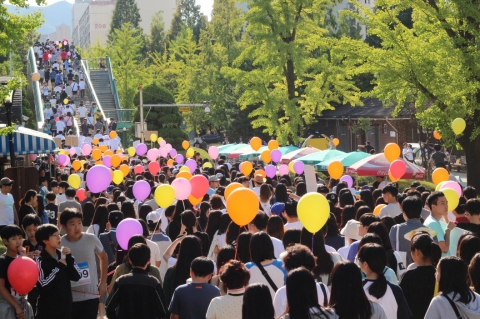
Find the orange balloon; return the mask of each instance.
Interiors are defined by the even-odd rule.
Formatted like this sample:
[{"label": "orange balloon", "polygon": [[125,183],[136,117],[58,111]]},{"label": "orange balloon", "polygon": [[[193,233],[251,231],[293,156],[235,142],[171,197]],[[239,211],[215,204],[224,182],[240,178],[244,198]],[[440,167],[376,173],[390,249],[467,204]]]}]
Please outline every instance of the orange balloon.
[{"label": "orange balloon", "polygon": [[99,147],[97,146],[93,146],[92,150],[99,149]]},{"label": "orange balloon", "polygon": [[122,166],[121,164],[119,168],[120,170],[121,172],[122,170],[123,175],[126,176],[130,173],[130,167],[128,165],[124,164],[122,164]]},{"label": "orange balloon", "polygon": [[124,162],[128,163],[128,159],[129,160],[128,156],[123,156],[122,158],[122,162]]},{"label": "orange balloon", "polygon": [[257,214],[259,210],[259,201],[258,197],[253,190],[243,187],[235,190],[230,194],[227,200],[227,211],[233,222],[234,222],[239,226],[244,226],[250,223],[254,219]]},{"label": "orange balloon", "polygon": [[339,161],[332,161],[328,166],[328,172],[331,178],[336,179],[340,179],[344,172],[344,168],[343,164]]},{"label": "orange balloon", "polygon": [[99,146],[99,147],[102,152],[106,152],[108,150],[108,146],[106,145],[103,145]]},{"label": "orange balloon", "polygon": [[395,178],[392,174],[389,168],[388,175],[389,177],[392,182],[395,182],[399,180],[399,178]]},{"label": "orange balloon", "polygon": [[94,164],[99,165],[103,165],[103,161],[96,161],[96,163]]},{"label": "orange balloon", "polygon": [[184,171],[179,172],[176,176],[176,178],[184,178],[188,180],[190,180],[192,178],[192,174],[190,172]]},{"label": "orange balloon", "polygon": [[82,166],[81,162],[79,160],[75,160],[74,162],[73,160],[72,167],[76,170],[80,170]]},{"label": "orange balloon", "polygon": [[194,206],[195,206],[201,203],[201,202],[203,198],[196,198],[191,195],[188,198],[189,202]]},{"label": "orange balloon", "polygon": [[121,149],[119,149],[114,153],[118,154],[122,154],[123,153]]},{"label": "orange balloon", "polygon": [[247,176],[252,172],[253,168],[253,166],[251,162],[245,161],[247,162],[243,162],[241,166],[241,172],[246,176]]},{"label": "orange balloon", "polygon": [[394,143],[390,143],[386,145],[384,149],[384,154],[386,158],[390,163],[399,158],[401,153],[400,147],[396,144]]},{"label": "orange balloon", "polygon": [[441,140],[440,139],[442,138],[440,132],[436,130],[435,130],[433,134],[435,139]]},{"label": "orange balloon", "polygon": [[173,159],[169,159],[167,162],[167,166],[173,166],[174,164],[174,160]]},{"label": "orange balloon", "polygon": [[441,182],[449,180],[449,175],[448,171],[444,168],[437,168],[433,171],[432,175],[432,179],[433,183],[437,185]]},{"label": "orange balloon", "polygon": [[92,142],[94,145],[98,145],[99,141],[99,139],[98,138],[94,138],[92,141]]},{"label": "orange balloon", "polygon": [[101,159],[102,153],[100,149],[96,149],[92,151],[92,158],[97,161]]},{"label": "orange balloon", "polygon": [[117,136],[117,135],[116,131],[112,131],[109,133],[109,137],[112,139],[116,138]]},{"label": "orange balloon", "polygon": [[268,143],[268,148],[270,151],[276,149],[280,148],[279,147],[279,143],[275,140],[270,140]]},{"label": "orange balloon", "polygon": [[251,146],[253,150],[257,151],[261,148],[262,144],[262,140],[261,139],[257,137],[253,137],[250,141],[250,146]]},{"label": "orange balloon", "polygon": [[182,143],[182,148],[183,146],[184,150],[186,150],[190,147],[190,143],[188,141],[184,140]]},{"label": "orange balloon", "polygon": [[225,188],[224,195],[225,200],[227,200],[230,194],[235,190],[239,188],[245,187],[243,185],[237,182],[234,182],[230,184]]},{"label": "orange balloon", "polygon": [[121,164],[121,159],[119,155],[113,155],[110,160],[112,165],[112,166],[116,168],[117,167]]},{"label": "orange balloon", "polygon": [[266,150],[261,153],[261,157],[262,161],[266,164],[270,163],[271,161],[270,151],[268,150]]},{"label": "orange balloon", "polygon": [[113,156],[114,155],[112,151],[108,149],[104,152],[104,156]]},{"label": "orange balloon", "polygon": [[334,146],[338,146],[340,142],[338,138],[334,138],[333,141],[332,140]]},{"label": "orange balloon", "polygon": [[373,213],[374,215],[379,216],[380,212],[380,210],[384,207],[388,205],[385,204],[380,204],[376,206]]},{"label": "orange balloon", "polygon": [[259,174],[262,175],[263,178],[266,178],[267,177],[266,173],[263,169],[259,169],[255,171],[255,175]]}]

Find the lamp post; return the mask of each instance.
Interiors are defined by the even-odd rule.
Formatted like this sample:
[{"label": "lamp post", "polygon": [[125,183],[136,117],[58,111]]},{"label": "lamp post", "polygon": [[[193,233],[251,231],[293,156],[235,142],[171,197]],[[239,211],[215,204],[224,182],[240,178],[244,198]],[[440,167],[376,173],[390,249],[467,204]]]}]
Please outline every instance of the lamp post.
[{"label": "lamp post", "polygon": [[[13,98],[15,91],[15,90],[10,92],[9,97],[5,98],[4,103],[6,110],[7,123],[7,127],[11,127],[12,126],[11,115],[13,103]],[[10,161],[11,167],[15,167],[15,156],[13,140],[13,134],[11,131],[8,135],[10,152]]]},{"label": "lamp post", "polygon": [[125,126],[122,130],[122,146],[124,142],[126,147],[128,145],[127,143],[127,139],[126,132],[127,130]]}]

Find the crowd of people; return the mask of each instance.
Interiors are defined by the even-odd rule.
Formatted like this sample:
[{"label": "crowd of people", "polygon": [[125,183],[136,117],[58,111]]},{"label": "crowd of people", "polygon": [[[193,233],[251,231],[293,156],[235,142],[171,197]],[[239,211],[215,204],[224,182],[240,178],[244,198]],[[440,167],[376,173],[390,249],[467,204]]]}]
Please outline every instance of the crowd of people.
[{"label": "crowd of people", "polygon": [[[474,187],[465,187],[459,206],[449,213],[447,200],[443,192],[430,192],[417,181],[405,190],[379,176],[374,184],[362,186],[354,195],[346,183],[333,180],[319,181],[317,192],[325,196],[330,206],[329,219],[318,233],[310,233],[298,217],[298,201],[308,193],[304,175],[267,177],[260,174],[261,164],[247,176],[242,174],[238,164],[229,164],[222,157],[209,169],[197,152],[194,157],[198,164],[192,175],[203,175],[209,180],[209,189],[200,202],[192,204],[190,200],[179,200],[165,208],[160,207],[155,195],[156,189],[164,184],[172,184],[182,165],[167,166],[165,157],[160,159],[161,170],[155,174],[149,171],[148,160],[138,155],[133,158],[136,164],[145,166],[143,172],[135,173],[133,165],[120,184],[113,183],[101,193],[91,193],[85,181],[93,164],[87,162],[80,171],[52,165],[47,175],[43,172],[40,189],[27,191],[17,212],[11,190],[16,182],[5,177],[0,180],[0,234],[7,251],[0,258],[0,318],[28,318],[144,318],[271,319],[276,318],[405,319],[480,318],[480,202]],[[258,214],[246,225],[236,225],[227,211],[225,190],[233,181],[253,190],[259,199]],[[26,295],[18,294],[9,282],[8,267],[20,255],[36,260],[40,274],[35,288]],[[127,218],[138,220],[144,231],[129,238],[127,249],[122,249],[117,240],[117,226]],[[137,181],[146,181],[151,187],[150,196],[141,202],[135,198],[133,187]],[[69,184],[69,175],[74,173],[81,175],[85,198],[81,198]],[[456,239],[450,234],[460,229],[462,235]],[[57,169],[56,177],[48,176]]]}]

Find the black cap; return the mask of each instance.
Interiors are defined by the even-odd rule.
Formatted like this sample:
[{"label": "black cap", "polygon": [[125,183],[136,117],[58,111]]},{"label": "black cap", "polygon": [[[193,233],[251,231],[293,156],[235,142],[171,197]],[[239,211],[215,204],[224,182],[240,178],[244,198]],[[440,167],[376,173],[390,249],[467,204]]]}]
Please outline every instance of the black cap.
[{"label": "black cap", "polygon": [[420,182],[416,181],[414,181],[413,183],[412,181],[411,187],[417,187],[421,186]]},{"label": "black cap", "polygon": [[117,210],[113,211],[111,211],[108,216],[108,219],[110,222],[115,221],[119,222],[120,221],[124,219],[124,215],[121,211]]},{"label": "black cap", "polygon": [[329,194],[325,194],[327,195],[325,196],[327,200],[329,200],[335,203],[339,202],[338,201],[338,195],[337,197],[336,193],[327,193]]}]

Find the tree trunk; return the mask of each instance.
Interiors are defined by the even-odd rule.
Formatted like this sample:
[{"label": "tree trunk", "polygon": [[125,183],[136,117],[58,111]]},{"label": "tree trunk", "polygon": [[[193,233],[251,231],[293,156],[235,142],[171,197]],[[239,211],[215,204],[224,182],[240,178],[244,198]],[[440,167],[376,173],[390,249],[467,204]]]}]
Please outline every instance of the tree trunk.
[{"label": "tree trunk", "polygon": [[289,58],[286,63],[285,75],[287,84],[288,96],[289,100],[292,100],[296,98],[295,93],[296,92],[295,87],[295,80],[296,80],[294,63],[292,59],[290,58]]},{"label": "tree trunk", "polygon": [[467,124],[467,127],[462,136],[458,140],[465,152],[467,167],[467,181],[469,186],[474,186],[479,192],[480,188],[480,169],[478,169],[477,162],[480,158],[480,136],[477,136],[472,142],[469,137],[473,130],[472,126]]}]

